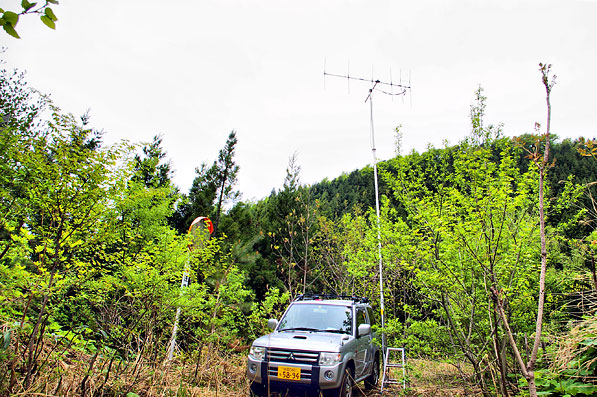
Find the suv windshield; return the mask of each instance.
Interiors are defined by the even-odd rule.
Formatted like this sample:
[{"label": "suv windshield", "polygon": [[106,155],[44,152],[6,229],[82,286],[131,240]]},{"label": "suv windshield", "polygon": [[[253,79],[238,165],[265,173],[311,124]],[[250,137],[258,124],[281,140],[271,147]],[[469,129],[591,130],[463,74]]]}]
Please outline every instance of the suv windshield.
[{"label": "suv windshield", "polygon": [[300,330],[324,332],[334,332],[352,334],[352,312],[350,306],[334,305],[321,305],[310,303],[308,304],[295,304],[290,307],[280,322],[278,329],[279,331]]}]

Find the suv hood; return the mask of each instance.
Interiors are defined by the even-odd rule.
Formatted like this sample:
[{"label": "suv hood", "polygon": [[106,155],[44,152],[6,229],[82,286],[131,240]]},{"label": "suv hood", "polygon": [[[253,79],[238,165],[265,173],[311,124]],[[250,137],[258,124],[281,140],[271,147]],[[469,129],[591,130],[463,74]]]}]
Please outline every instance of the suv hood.
[{"label": "suv hood", "polygon": [[296,331],[285,331],[283,332],[274,332],[256,339],[253,345],[283,349],[313,351],[340,352],[342,345],[342,338],[344,337],[344,344],[354,338],[350,335],[324,332]]}]

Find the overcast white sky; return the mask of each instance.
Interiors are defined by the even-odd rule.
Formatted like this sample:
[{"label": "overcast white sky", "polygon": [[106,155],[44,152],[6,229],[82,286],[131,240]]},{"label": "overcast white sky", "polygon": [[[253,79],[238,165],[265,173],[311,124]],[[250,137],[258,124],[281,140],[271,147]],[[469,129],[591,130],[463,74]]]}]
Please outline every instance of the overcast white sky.
[{"label": "overcast white sky", "polygon": [[[407,1],[350,0],[160,1],[148,0],[63,0],[54,9],[59,19],[56,32],[45,27],[35,16],[23,17],[18,25],[21,41],[1,33],[0,44],[8,49],[4,56],[8,66],[26,70],[29,84],[50,95],[63,110],[79,115],[91,108],[92,125],[105,131],[105,143],[126,139],[139,143],[161,133],[175,172],[175,183],[186,193],[192,182],[195,167],[214,160],[232,128],[239,137],[236,160],[240,167],[238,187],[245,200],[260,199],[282,186],[289,157],[297,151],[303,183],[314,183],[371,164],[368,84],[323,76],[324,64],[327,72],[397,82],[410,76],[411,93],[403,99],[374,94],[374,117],[378,158],[383,160],[394,156],[394,127],[403,124],[403,152],[424,151],[428,144],[456,143],[469,133],[469,111],[477,85],[482,85],[488,98],[486,123],[504,123],[504,132],[510,136],[532,131],[535,121],[545,124],[545,93],[538,70],[538,62],[552,63],[558,78],[552,93],[552,131],[562,137],[597,136],[596,94],[597,90],[597,0],[429,0]],[[1,0],[2,9],[21,2]]]}]

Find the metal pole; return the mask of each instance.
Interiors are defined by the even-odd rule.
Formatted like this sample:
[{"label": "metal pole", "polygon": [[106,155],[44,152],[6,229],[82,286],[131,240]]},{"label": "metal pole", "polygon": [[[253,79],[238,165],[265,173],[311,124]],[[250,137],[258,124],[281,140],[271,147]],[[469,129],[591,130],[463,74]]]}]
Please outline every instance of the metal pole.
[{"label": "metal pole", "polygon": [[373,158],[374,178],[376,206],[377,224],[378,246],[379,268],[379,277],[380,299],[381,320],[382,332],[382,359],[386,354],[386,346],[385,323],[384,303],[383,284],[383,268],[382,255],[381,232],[380,212],[377,167],[377,162],[374,132],[373,111],[372,94],[374,89],[378,82],[377,80],[373,86],[369,91],[369,95],[366,100],[369,100],[370,104],[370,118],[371,140]]},{"label": "metal pole", "polygon": [[[168,361],[172,360],[175,347],[176,343],[176,337],[181,310],[178,306],[175,318],[172,335],[170,341],[168,351]],[[181,284],[181,294],[185,287],[187,287],[189,283],[190,271],[190,267],[189,260],[188,258],[185,264],[185,267]]]}]

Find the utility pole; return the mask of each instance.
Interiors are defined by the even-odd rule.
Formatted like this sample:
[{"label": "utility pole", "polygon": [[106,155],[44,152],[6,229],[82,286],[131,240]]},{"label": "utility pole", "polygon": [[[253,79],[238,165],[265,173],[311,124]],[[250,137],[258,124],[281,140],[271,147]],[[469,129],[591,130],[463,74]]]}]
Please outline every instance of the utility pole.
[{"label": "utility pole", "polygon": [[349,82],[352,80],[371,84],[365,103],[369,102],[370,108],[370,131],[371,147],[373,158],[374,179],[377,223],[378,251],[379,282],[380,296],[381,328],[382,326],[382,353],[385,358],[386,352],[385,315],[384,299],[383,276],[383,263],[381,237],[380,204],[379,203],[379,187],[378,183],[377,162],[374,128],[373,105],[373,92],[379,92],[385,95],[396,96],[404,96],[410,88],[410,78],[408,84],[403,84],[401,80],[398,84],[391,82],[384,82],[377,79],[368,79],[350,76],[350,74],[342,75],[327,73],[324,66],[324,80],[327,76],[339,78],[345,78]]}]

